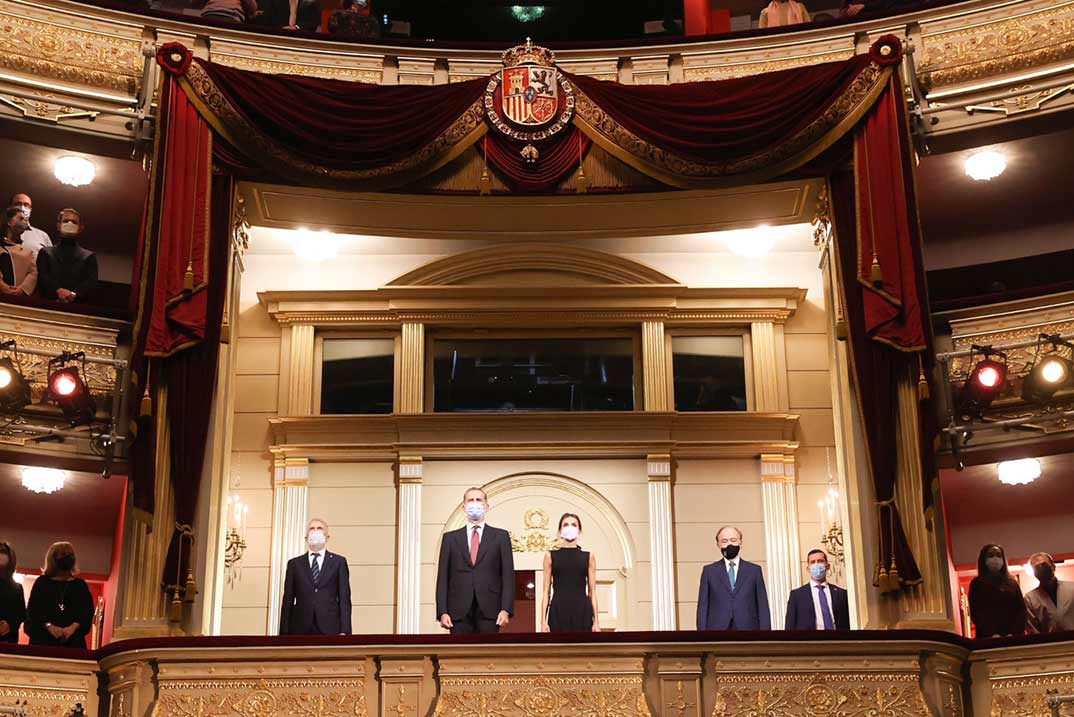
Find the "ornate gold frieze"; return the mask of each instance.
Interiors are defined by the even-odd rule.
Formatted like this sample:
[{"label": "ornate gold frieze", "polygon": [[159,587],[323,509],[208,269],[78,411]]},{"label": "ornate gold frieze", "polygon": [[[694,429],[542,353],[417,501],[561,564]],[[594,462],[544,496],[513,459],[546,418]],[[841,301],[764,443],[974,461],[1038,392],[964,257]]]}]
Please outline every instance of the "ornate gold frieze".
[{"label": "ornate gold frieze", "polygon": [[0,39],[5,49],[0,55],[0,68],[42,79],[48,79],[133,95],[137,92],[142,66],[141,45],[138,40],[88,31],[65,25],[19,16],[9,12],[0,12]]},{"label": "ornate gold frieze", "polygon": [[30,117],[56,123],[76,119],[94,119],[101,113],[94,111],[78,110],[65,104],[52,93],[39,94],[34,98],[25,98],[0,94],[0,102],[12,108],[21,113],[23,117]]},{"label": "ornate gold frieze", "polygon": [[548,534],[549,518],[544,510],[538,508],[525,511],[523,522],[526,530],[520,535],[510,534],[513,552],[536,552],[541,553],[559,549],[558,543],[555,536]]},{"label": "ornate gold frieze", "polygon": [[[716,65],[700,65],[688,66],[683,70],[684,79],[688,82],[723,80],[825,63],[847,60],[855,54],[853,48],[817,54],[797,56],[784,59]],[[698,63],[700,57],[692,61]]]},{"label": "ornate gold frieze", "polygon": [[652,717],[642,689],[641,676],[619,676],[591,675],[572,677],[527,676],[465,677],[448,677],[441,679],[441,694],[434,713],[435,717]]},{"label": "ornate gold frieze", "polygon": [[292,717],[368,717],[364,678],[311,678],[310,679],[204,680],[161,681],[160,695],[154,714],[158,717],[275,717],[281,715]]},{"label": "ornate gold frieze", "polygon": [[[916,675],[907,673],[812,673],[803,671],[798,673],[727,675],[717,674],[718,685],[712,717],[753,717],[757,715],[788,717],[816,717],[828,715],[835,717],[931,717]],[[944,712],[944,717],[956,717],[953,713]]]},{"label": "ornate gold frieze", "polygon": [[997,76],[1068,60],[1074,57],[1074,3],[1068,3],[1023,16],[923,36],[923,59],[918,71],[926,88],[934,88]]},{"label": "ornate gold frieze", "polygon": [[240,55],[227,54],[216,51],[212,57],[214,63],[239,69],[269,74],[282,74],[357,82],[380,84],[382,77],[381,70],[307,63]]}]

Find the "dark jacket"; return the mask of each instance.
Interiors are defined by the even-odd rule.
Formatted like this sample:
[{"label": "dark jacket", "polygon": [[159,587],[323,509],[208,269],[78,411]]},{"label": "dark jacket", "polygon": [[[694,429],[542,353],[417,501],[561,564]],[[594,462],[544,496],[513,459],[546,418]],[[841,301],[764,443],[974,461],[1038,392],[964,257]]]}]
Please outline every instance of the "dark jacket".
[{"label": "dark jacket", "polygon": [[[816,616],[813,600],[813,583],[811,582],[791,591],[788,601],[785,623],[785,630],[816,630]],[[849,605],[847,590],[827,582],[828,592],[835,630],[850,630]]]},{"label": "dark jacket", "polygon": [[0,581],[0,620],[8,623],[10,631],[7,635],[0,637],[0,641],[18,642],[20,628],[26,618],[26,606],[24,590],[22,585],[13,581]]},{"label": "dark jacket", "polygon": [[[259,6],[263,13],[258,19],[258,23],[277,29],[287,26],[290,14],[290,0],[259,0]],[[314,0],[299,0],[296,12],[296,23],[301,30],[312,32],[317,30],[321,22],[321,13],[319,3]]]},{"label": "dark jacket", "polygon": [[351,612],[351,596],[347,561],[342,556],[326,551],[318,580],[314,585],[309,553],[290,559],[287,564],[280,618],[280,634],[348,634],[352,633]]},{"label": "dark jacket", "polygon": [[770,630],[771,626],[768,599],[761,566],[739,559],[735,589],[731,590],[725,561],[721,560],[705,566],[701,576],[697,612],[697,630]]},{"label": "dark jacket", "polygon": [[968,595],[970,614],[976,630],[975,634],[979,639],[1000,635],[1023,635],[1026,631],[1027,612],[1025,602],[1017,582],[1012,579],[998,583],[986,580],[978,576],[971,581]]},{"label": "dark jacket", "polygon": [[57,290],[63,288],[76,293],[76,301],[82,302],[95,289],[98,281],[98,266],[96,257],[93,253],[76,244],[72,245],[62,243],[56,246],[42,248],[38,253],[37,262],[38,285],[41,296],[53,300],[57,299]]},{"label": "dark jacket", "polygon": [[475,598],[485,619],[494,619],[501,610],[513,616],[515,582],[513,556],[510,537],[508,531],[486,525],[482,531],[480,547],[476,563],[471,563],[465,527],[444,534],[440,551],[436,587],[436,618],[447,613],[454,621],[462,619],[468,614]]},{"label": "dark jacket", "polygon": [[[94,607],[92,595],[86,582],[78,577],[67,581],[55,580],[43,574],[35,580],[28,603],[26,631],[32,645],[39,645],[87,648],[86,637],[91,632],[94,613]],[[67,640],[61,643],[47,631],[47,622],[59,627],[67,627],[77,622],[80,628]]]}]

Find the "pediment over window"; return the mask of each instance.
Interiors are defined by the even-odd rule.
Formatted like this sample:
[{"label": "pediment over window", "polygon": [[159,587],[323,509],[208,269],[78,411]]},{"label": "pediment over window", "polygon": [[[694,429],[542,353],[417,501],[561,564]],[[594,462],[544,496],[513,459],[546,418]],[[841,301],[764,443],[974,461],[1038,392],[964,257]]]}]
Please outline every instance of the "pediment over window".
[{"label": "pediment over window", "polygon": [[531,286],[625,285],[672,286],[679,285],[673,278],[644,265],[611,254],[583,248],[554,244],[522,243],[502,245],[470,251],[433,262],[393,280],[387,286],[513,286]]}]

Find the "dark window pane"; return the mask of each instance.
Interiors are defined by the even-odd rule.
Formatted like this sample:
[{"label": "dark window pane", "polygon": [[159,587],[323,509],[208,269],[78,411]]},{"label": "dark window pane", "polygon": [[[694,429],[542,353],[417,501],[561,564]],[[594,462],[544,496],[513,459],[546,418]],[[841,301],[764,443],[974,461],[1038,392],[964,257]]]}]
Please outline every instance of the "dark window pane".
[{"label": "dark window pane", "polygon": [[323,342],[322,361],[321,414],[387,414],[393,411],[394,345],[393,339],[328,339]]},{"label": "dark window pane", "polygon": [[611,411],[634,410],[634,371],[633,340],[628,338],[584,339],[541,339],[520,339],[436,340],[434,354],[435,412],[529,411]]},{"label": "dark window pane", "polygon": [[677,336],[672,338],[675,411],[743,411],[747,410],[743,341],[740,336]]}]

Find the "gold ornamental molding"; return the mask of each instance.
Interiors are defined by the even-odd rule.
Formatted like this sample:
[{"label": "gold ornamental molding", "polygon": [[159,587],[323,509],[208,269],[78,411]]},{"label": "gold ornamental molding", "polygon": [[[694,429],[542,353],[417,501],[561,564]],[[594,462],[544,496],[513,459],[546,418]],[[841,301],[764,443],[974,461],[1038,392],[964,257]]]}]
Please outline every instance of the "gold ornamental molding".
[{"label": "gold ornamental molding", "polygon": [[[299,59],[273,59],[229,52],[215,48],[211,57],[213,62],[238,69],[270,74],[281,74],[377,84],[382,81],[382,72],[380,68],[365,68],[346,65],[337,66],[317,61],[306,53],[293,52]],[[380,64],[379,57],[376,64]]]},{"label": "gold ornamental molding", "polygon": [[755,458],[766,453],[794,454],[799,445],[796,439],[799,416],[791,414],[729,413],[664,413],[639,411],[616,413],[555,412],[511,415],[511,422],[496,414],[395,414],[391,415],[278,417],[268,419],[272,437],[271,451],[277,458],[304,457],[320,462],[395,461],[401,455],[420,455],[424,460],[558,457],[563,458],[644,458],[655,453],[694,458]]},{"label": "gold ornamental molding", "polygon": [[[812,53],[784,59],[765,59],[748,62],[741,62],[741,55],[727,55],[728,64],[700,64],[685,67],[683,73],[685,81],[689,82],[731,79],[830,62],[847,60],[855,54],[853,46],[843,49],[827,52]],[[699,63],[709,58],[692,58],[686,62]],[[769,54],[778,55],[778,51]]]}]

